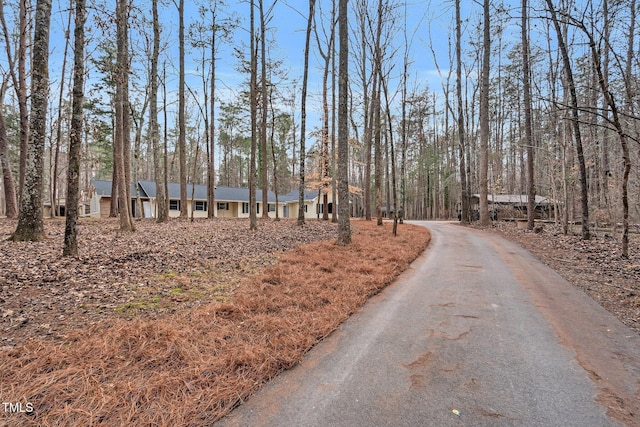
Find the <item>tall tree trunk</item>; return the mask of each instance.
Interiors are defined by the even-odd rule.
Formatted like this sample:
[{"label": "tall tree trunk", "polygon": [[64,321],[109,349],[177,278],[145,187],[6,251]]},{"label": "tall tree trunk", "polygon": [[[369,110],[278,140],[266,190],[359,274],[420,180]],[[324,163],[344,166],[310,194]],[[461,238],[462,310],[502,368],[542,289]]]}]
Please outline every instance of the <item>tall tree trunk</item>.
[{"label": "tall tree trunk", "polygon": [[160,26],[158,12],[158,0],[152,0],[153,34],[153,50],[151,59],[150,74],[149,117],[149,133],[153,149],[154,163],[154,176],[156,188],[156,221],[160,223],[168,221],[168,213],[165,189],[164,186],[164,176],[166,172],[163,163],[163,155],[160,144],[158,121],[158,62],[160,46]]},{"label": "tall tree trunk", "polygon": [[164,209],[167,211],[167,220],[169,216],[168,209],[169,211],[169,201],[170,197],[169,190],[169,166],[168,143],[168,130],[167,97],[167,89],[166,66],[166,61],[163,61],[163,122],[164,120],[163,129],[163,157],[164,163],[163,167],[164,173],[163,175],[164,179],[164,193],[166,197]]},{"label": "tall tree trunk", "polygon": [[208,177],[208,218],[213,219],[215,216],[215,141],[215,107],[216,73],[216,60],[215,56],[216,52],[217,15],[217,3],[214,3],[212,11],[212,29],[211,52],[211,65],[210,88],[210,105],[209,142]]},{"label": "tall tree trunk", "polygon": [[84,48],[85,38],[84,34],[85,16],[85,0],[75,0],[74,56],[72,113],[68,160],[66,207],[66,219],[63,256],[74,256],[78,254],[77,226],[78,216],[80,164],[82,141],[83,124],[84,84]]},{"label": "tall tree trunk", "polygon": [[460,219],[462,224],[468,224],[470,221],[470,197],[468,188],[467,171],[465,157],[466,153],[465,134],[465,127],[464,108],[462,96],[462,72],[461,31],[460,0],[456,0],[455,4],[456,12],[456,91],[458,106],[458,138],[459,160],[459,167],[461,183],[461,214]]},{"label": "tall tree trunk", "polygon": [[484,0],[483,5],[483,15],[484,19],[483,36],[483,53],[480,94],[480,163],[479,167],[480,221],[481,226],[485,227],[489,225],[488,192],[488,175],[489,125],[489,107],[491,40],[490,15],[490,0]]},{"label": "tall tree trunk", "polygon": [[135,206],[134,217],[144,218],[144,210],[140,193],[140,189],[138,185],[140,169],[140,160],[142,139],[142,135],[144,124],[144,119],[149,101],[147,95],[149,94],[145,92],[145,97],[141,111],[137,120],[136,115],[131,107],[131,116],[135,126],[134,149],[134,159],[133,166],[134,166],[132,183],[135,183]]},{"label": "tall tree trunk", "polygon": [[6,81],[3,81],[0,90],[0,168],[2,169],[3,179],[3,184],[5,199],[5,214],[7,218],[16,218],[18,215],[18,207],[16,195],[15,183],[9,162],[8,145],[8,140],[5,116],[2,107],[4,103],[4,98],[6,87]]},{"label": "tall tree trunk", "polygon": [[180,180],[180,218],[188,218],[187,199],[187,173],[186,150],[186,116],[185,105],[186,101],[185,96],[185,51],[184,40],[185,36],[184,21],[184,0],[179,0],[179,85],[178,89],[179,93],[178,121],[179,131],[178,140]]},{"label": "tall tree trunk", "polygon": [[337,22],[336,0],[332,0],[332,33],[331,68],[332,83],[331,84],[332,92],[331,99],[331,172],[332,194],[332,223],[338,223],[337,200],[337,178],[336,149],[336,121],[337,117],[336,106],[336,52],[335,29]]},{"label": "tall tree trunk", "polygon": [[255,10],[254,0],[250,0],[250,5],[250,61],[250,98],[251,120],[251,147],[249,173],[249,186],[250,204],[249,208],[250,220],[250,230],[257,230],[257,219],[256,182],[257,178],[256,173],[256,138],[257,116],[257,54],[255,44]]},{"label": "tall tree trunk", "polygon": [[9,239],[15,241],[42,241],[45,237],[43,214],[43,187],[45,142],[47,132],[46,119],[49,89],[49,75],[48,71],[49,49],[49,36],[51,12],[51,0],[38,0],[36,4],[33,46],[31,90],[31,118],[26,171],[23,191],[20,202],[21,206],[17,228]]},{"label": "tall tree trunk", "polygon": [[531,111],[532,107],[531,92],[529,54],[528,27],[528,11],[527,0],[522,0],[522,16],[521,20],[522,28],[522,47],[523,69],[523,94],[525,129],[525,142],[527,157],[527,193],[528,197],[527,214],[527,228],[533,231],[535,218],[535,195],[534,172],[534,154]]},{"label": "tall tree trunk", "polygon": [[569,87],[572,115],[573,130],[578,158],[578,163],[580,176],[581,192],[582,220],[582,240],[590,240],[588,195],[588,191],[585,162],[580,127],[579,109],[576,91],[570,59],[565,41],[560,25],[552,0],[546,0],[547,6],[556,30],[559,45],[563,60],[566,79]]},{"label": "tall tree trunk", "polygon": [[338,245],[347,245],[351,243],[349,190],[348,185],[349,149],[348,143],[349,139],[348,84],[348,62],[349,58],[348,41],[348,0],[339,0],[338,20],[339,30],[339,45],[338,98],[338,201],[339,208],[338,223]]},{"label": "tall tree trunk", "polygon": [[584,152],[582,146],[582,135],[580,132],[580,117],[578,103],[578,97],[576,93],[576,88],[573,77],[573,72],[571,68],[571,62],[560,24],[552,0],[546,0],[547,4],[558,38],[558,42],[564,65],[564,70],[570,94],[573,130],[575,141],[576,139],[576,149],[578,156],[578,166],[580,173],[580,188],[582,211],[582,240],[588,240],[592,237],[589,229],[589,198],[587,182],[587,171],[584,159]]},{"label": "tall tree trunk", "polygon": [[[607,128],[603,128],[603,132],[601,149],[602,151],[602,176],[603,196],[605,207],[608,213],[609,221],[613,223],[614,219],[611,209],[609,190],[609,179],[611,176],[609,156],[609,142],[610,134]],[[611,27],[608,0],[603,0],[603,23],[604,27],[603,32],[603,75],[606,85],[608,85],[609,77],[610,41]],[[636,4],[636,0],[631,0],[630,9],[632,16],[635,16]],[[605,116],[605,120],[609,119],[608,114],[608,110],[605,99],[603,97],[603,108]],[[631,50],[630,54],[633,55],[633,46],[630,46]],[[632,36],[634,32],[632,29],[629,33]],[[632,24],[636,19],[632,19]]]},{"label": "tall tree trunk", "polygon": [[67,57],[68,49],[70,41],[70,32],[71,20],[73,13],[73,0],[70,0],[68,15],[67,27],[65,31],[65,41],[62,65],[58,104],[58,111],[56,128],[55,149],[53,165],[53,171],[50,176],[51,190],[51,216],[52,218],[60,215],[60,207],[58,201],[58,180],[59,170],[58,172],[60,150],[62,142],[62,117],[63,103],[65,91],[65,84]]},{"label": "tall tree trunk", "polygon": [[398,215],[398,219],[401,225],[404,221],[406,206],[406,168],[407,158],[406,154],[407,150],[407,113],[406,109],[407,105],[407,80],[409,61],[408,52],[409,54],[409,44],[407,36],[407,5],[405,2],[404,7],[404,30],[403,34],[404,38],[404,47],[403,64],[402,85],[401,112],[401,154],[400,177],[400,205]]},{"label": "tall tree trunk", "polygon": [[11,49],[11,42],[10,37],[11,33],[7,27],[4,15],[4,2],[0,0],[0,21],[4,35],[9,69],[18,102],[19,114],[19,137],[20,145],[18,189],[17,195],[18,199],[18,208],[20,207],[27,163],[27,155],[29,139],[29,115],[28,104],[26,60],[27,54],[27,0],[20,0],[18,21],[19,27],[19,37],[17,55],[18,67],[18,72],[15,71],[15,64]]},{"label": "tall tree trunk", "polygon": [[263,209],[262,214],[262,218],[269,218],[268,211],[268,164],[267,141],[267,118],[268,112],[266,70],[266,27],[264,9],[264,0],[259,0],[260,26],[261,65],[261,115],[260,148],[261,154],[260,158],[261,162],[262,198]]},{"label": "tall tree trunk", "polygon": [[309,57],[310,42],[314,19],[315,11],[315,0],[309,0],[309,14],[307,24],[305,43],[304,64],[301,106],[301,120],[300,143],[299,157],[300,157],[299,173],[300,177],[299,184],[299,204],[297,225],[301,226],[305,223],[304,206],[305,184],[306,142],[306,108],[308,81]]},{"label": "tall tree trunk", "polygon": [[[382,80],[385,97],[386,115],[388,129],[390,152],[391,174],[391,194],[393,202],[393,235],[397,237],[398,217],[398,201],[397,194],[396,171],[396,153],[395,155],[393,124],[391,113],[391,108],[389,98],[387,80]],[[389,207],[389,203],[386,205]]]},{"label": "tall tree trunk", "polygon": [[382,69],[382,49],[381,44],[382,23],[384,18],[383,13],[382,0],[379,0],[377,10],[376,40],[373,49],[375,50],[373,66],[374,77],[372,110],[374,131],[374,139],[375,151],[374,155],[375,195],[375,202],[377,221],[377,225],[381,226],[383,224],[382,211],[382,185],[383,173],[382,169],[381,118],[381,82],[383,78]]},{"label": "tall tree trunk", "polygon": [[130,141],[128,87],[129,63],[128,40],[128,0],[118,0],[116,7],[117,35],[116,96],[116,122],[115,126],[116,134],[114,148],[117,144],[117,158],[113,158],[118,169],[117,178],[118,209],[120,220],[120,231],[135,231],[131,213],[130,166]]},{"label": "tall tree trunk", "polygon": [[[623,173],[621,185],[621,195],[623,207],[622,257],[628,258],[629,254],[629,212],[628,189],[628,184],[631,167],[630,153],[628,145],[627,136],[620,119],[620,113],[613,95],[610,91],[602,71],[602,67],[594,36],[589,32],[584,23],[578,22],[579,26],[588,38],[595,70],[596,70],[599,84],[608,107],[611,111],[612,117],[611,121],[618,134],[623,156]],[[630,85],[630,80],[625,83]]]},{"label": "tall tree trunk", "polygon": [[320,161],[320,177],[322,201],[323,210],[322,211],[322,220],[328,220],[328,208],[329,164],[329,115],[328,92],[328,80],[330,69],[334,38],[334,18],[332,15],[331,31],[326,52],[322,48],[322,44],[318,35],[317,26],[314,26],[315,30],[319,53],[324,62],[323,66],[322,83],[322,117],[321,138]]}]

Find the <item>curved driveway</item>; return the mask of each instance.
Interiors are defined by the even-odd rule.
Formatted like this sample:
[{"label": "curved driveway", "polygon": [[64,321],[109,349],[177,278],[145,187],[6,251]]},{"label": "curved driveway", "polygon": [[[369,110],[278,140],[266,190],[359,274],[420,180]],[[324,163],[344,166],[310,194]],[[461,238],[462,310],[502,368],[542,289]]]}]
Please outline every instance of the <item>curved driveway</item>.
[{"label": "curved driveway", "polygon": [[640,425],[640,337],[530,254],[518,246],[490,233],[464,228],[453,223],[420,222],[432,231],[432,242],[426,252],[395,282],[308,354],[300,365],[281,375],[216,425],[229,426],[586,426]]}]

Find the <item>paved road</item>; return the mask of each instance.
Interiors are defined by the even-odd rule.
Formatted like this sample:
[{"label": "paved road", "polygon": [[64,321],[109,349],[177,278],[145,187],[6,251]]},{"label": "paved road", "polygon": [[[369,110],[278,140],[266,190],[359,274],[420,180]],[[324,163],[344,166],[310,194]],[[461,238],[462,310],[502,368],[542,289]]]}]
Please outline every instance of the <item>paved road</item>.
[{"label": "paved road", "polygon": [[372,300],[337,331],[310,352],[299,366],[279,376],[217,425],[226,426],[587,426],[640,425],[640,337],[520,247],[489,233],[466,229],[452,223],[425,223],[433,235],[431,246],[398,281]]}]

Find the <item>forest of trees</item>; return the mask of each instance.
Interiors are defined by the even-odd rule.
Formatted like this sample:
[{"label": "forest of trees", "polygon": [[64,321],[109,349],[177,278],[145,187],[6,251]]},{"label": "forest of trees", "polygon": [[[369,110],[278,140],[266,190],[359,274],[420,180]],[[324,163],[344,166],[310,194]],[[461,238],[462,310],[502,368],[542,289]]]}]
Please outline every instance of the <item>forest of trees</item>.
[{"label": "forest of trees", "polygon": [[[113,179],[112,216],[119,216],[121,229],[132,229],[130,181],[156,180],[160,207],[168,202],[163,183],[181,182],[181,207],[187,207],[187,183],[208,184],[211,207],[215,199],[214,185],[250,187],[254,204],[256,187],[284,193],[305,188],[324,194],[324,203],[335,203],[342,194],[351,201],[351,214],[369,219],[393,212],[401,219],[473,219],[469,195],[480,194],[479,220],[488,224],[487,194],[528,194],[529,228],[533,228],[533,196],[541,194],[554,202],[553,219],[567,231],[572,223],[582,224],[582,237],[588,239],[593,226],[620,224],[623,253],[627,253],[629,224],[640,223],[640,34],[636,20],[640,4],[635,0],[505,0],[404,2],[400,0],[338,0],[290,2],[284,0],[198,1],[72,0],[53,5],[50,0],[0,0],[1,41],[0,60],[0,161],[4,177],[0,185],[0,216],[21,219],[13,239],[38,239],[42,232],[32,219],[43,214],[42,203],[51,203],[53,216],[61,204],[89,198],[93,179]],[[298,36],[280,40],[286,24]],[[167,212],[160,209],[157,220],[167,220]],[[285,45],[299,54],[283,55]],[[255,208],[250,223],[255,228]]]}]

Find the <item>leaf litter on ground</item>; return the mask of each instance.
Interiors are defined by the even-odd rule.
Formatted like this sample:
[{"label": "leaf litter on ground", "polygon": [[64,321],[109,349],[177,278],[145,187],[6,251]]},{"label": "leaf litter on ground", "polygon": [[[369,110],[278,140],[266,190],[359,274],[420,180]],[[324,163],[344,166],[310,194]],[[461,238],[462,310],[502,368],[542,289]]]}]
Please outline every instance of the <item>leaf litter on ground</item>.
[{"label": "leaf litter on ground", "polygon": [[[346,247],[336,246],[336,224],[313,220],[298,228],[293,221],[261,221],[257,232],[248,232],[246,220],[197,221],[193,223],[175,220],[165,224],[139,221],[137,233],[118,233],[116,221],[81,223],[81,255],[76,258],[60,258],[63,225],[47,222],[48,240],[38,244],[1,242],[0,298],[14,311],[1,318],[3,343],[0,352],[0,396],[5,399],[33,404],[33,414],[3,414],[0,425],[66,426],[87,425],[116,426],[124,425],[191,426],[209,425],[226,414],[269,379],[299,362],[303,355],[403,271],[425,249],[430,237],[426,229],[410,225],[401,225],[398,237],[392,237],[390,224],[379,227],[370,222],[353,221],[353,243]],[[15,224],[0,220],[0,236],[8,235]],[[16,310],[29,321],[21,326],[15,325]]]}]

